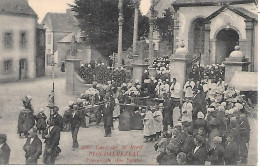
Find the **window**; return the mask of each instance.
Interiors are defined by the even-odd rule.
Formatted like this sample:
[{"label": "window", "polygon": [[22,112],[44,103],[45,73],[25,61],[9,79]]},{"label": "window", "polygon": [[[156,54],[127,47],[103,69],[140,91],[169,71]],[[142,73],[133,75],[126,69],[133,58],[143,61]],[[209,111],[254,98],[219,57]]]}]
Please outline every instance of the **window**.
[{"label": "window", "polygon": [[4,72],[6,73],[10,73],[12,71],[12,67],[13,63],[12,60],[5,60],[4,63]]},{"label": "window", "polygon": [[194,26],[194,48],[193,53],[204,53],[204,46],[205,36],[205,32],[204,19],[197,19]]},{"label": "window", "polygon": [[44,46],[45,38],[44,40],[45,34],[44,32],[40,32],[40,46]]},{"label": "window", "polygon": [[51,44],[51,36],[52,38],[51,34],[48,34],[47,41],[48,39],[48,44]]},{"label": "window", "polygon": [[22,32],[21,34],[20,32],[20,47],[22,48],[26,48],[27,44],[27,36],[26,32]]},{"label": "window", "polygon": [[5,33],[4,40],[4,45],[7,47],[11,47],[12,45],[12,33],[8,32],[9,33]]}]

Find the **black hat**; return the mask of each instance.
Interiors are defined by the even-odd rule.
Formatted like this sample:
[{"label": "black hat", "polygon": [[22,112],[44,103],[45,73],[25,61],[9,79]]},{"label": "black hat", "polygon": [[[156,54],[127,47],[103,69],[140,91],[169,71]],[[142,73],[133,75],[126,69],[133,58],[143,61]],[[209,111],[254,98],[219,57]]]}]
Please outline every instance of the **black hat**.
[{"label": "black hat", "polygon": [[0,134],[0,139],[1,139],[5,141],[7,140],[7,135],[5,134]]}]

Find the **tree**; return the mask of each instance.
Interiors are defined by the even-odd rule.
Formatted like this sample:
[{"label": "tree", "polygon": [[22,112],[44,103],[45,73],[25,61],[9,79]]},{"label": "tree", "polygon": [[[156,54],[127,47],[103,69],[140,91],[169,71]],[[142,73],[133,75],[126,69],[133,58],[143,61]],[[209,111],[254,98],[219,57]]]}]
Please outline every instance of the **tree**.
[{"label": "tree", "polygon": [[[79,26],[82,31],[86,37],[88,37],[91,46],[94,46],[102,55],[107,56],[111,55],[113,52],[117,52],[118,48],[118,0],[75,0],[75,5],[70,5],[73,11],[77,12],[77,18],[79,21]],[[134,6],[132,0],[124,0],[123,7],[124,22],[123,27],[123,49],[125,50],[132,45],[133,35],[134,13]],[[148,18],[144,16],[139,15],[139,36],[147,36],[148,32],[149,25]]]},{"label": "tree", "polygon": [[159,18],[157,18],[155,22],[157,31],[158,31],[163,42],[164,41],[168,41],[169,43],[169,45],[172,49],[173,43],[173,34],[174,28],[173,15],[173,11],[169,8],[167,9],[165,9],[163,17]]}]

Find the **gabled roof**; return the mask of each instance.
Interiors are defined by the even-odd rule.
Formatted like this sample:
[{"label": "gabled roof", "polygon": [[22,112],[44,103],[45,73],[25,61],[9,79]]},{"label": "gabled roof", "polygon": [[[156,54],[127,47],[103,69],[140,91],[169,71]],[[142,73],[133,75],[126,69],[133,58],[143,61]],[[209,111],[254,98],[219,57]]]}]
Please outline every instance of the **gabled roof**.
[{"label": "gabled roof", "polygon": [[224,11],[226,9],[228,9],[242,17],[248,20],[257,20],[257,15],[254,14],[243,8],[237,8],[226,5],[222,7],[216,11],[206,18],[205,17],[205,22],[207,22],[214,18]]},{"label": "gabled roof", "polygon": [[10,14],[17,14],[32,15],[36,17],[37,15],[35,11],[30,7],[27,1],[28,0],[0,0],[0,15],[1,13]]},{"label": "gabled roof", "polygon": [[42,24],[44,24],[48,26],[52,31],[61,32],[72,32],[75,28],[77,25],[74,19],[69,14],[65,13],[49,13],[51,12],[47,13],[42,22]]},{"label": "gabled roof", "polygon": [[234,4],[241,4],[252,3],[256,3],[256,0],[176,0],[173,4],[174,7],[181,7],[198,6],[217,6],[225,4],[233,5]]}]

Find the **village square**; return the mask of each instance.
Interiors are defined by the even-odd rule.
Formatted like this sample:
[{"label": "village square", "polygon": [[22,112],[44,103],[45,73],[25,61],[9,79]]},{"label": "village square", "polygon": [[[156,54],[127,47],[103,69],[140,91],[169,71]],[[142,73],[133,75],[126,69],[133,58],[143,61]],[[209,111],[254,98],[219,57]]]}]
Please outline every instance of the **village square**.
[{"label": "village square", "polygon": [[181,165],[258,165],[258,122],[257,118],[258,110],[258,88],[257,84],[258,66],[258,30],[257,1],[253,0],[197,0],[150,0],[146,14],[142,6],[145,0],[76,0],[68,5],[65,13],[47,12],[40,23],[35,5],[29,0],[0,0],[0,22],[6,23],[0,27],[0,51],[1,55],[0,78],[0,164],[39,164],[52,165],[66,164],[70,165],[95,164]]}]

